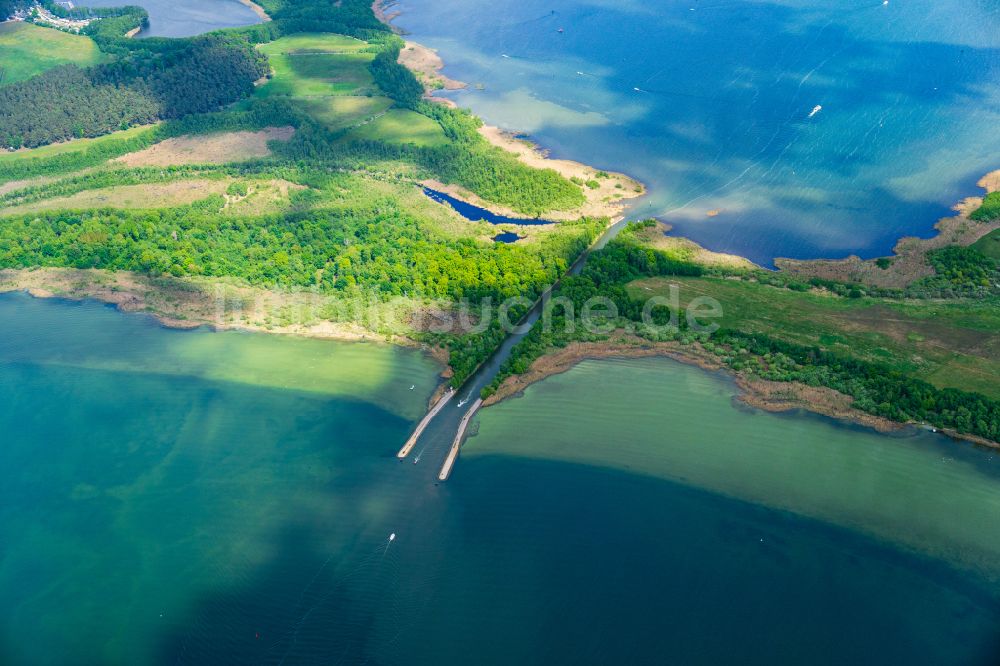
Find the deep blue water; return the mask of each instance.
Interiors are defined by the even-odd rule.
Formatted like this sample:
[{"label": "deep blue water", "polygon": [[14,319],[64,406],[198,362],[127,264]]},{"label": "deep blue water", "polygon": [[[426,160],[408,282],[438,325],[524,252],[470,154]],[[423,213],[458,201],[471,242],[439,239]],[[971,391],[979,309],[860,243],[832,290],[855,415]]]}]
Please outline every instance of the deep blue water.
[{"label": "deep blue water", "polygon": [[506,232],[495,235],[493,238],[494,241],[508,244],[516,242],[522,238],[516,233],[512,232]]},{"label": "deep blue water", "polygon": [[485,221],[493,225],[512,224],[534,226],[554,224],[552,221],[535,218],[516,218],[495,214],[490,211],[461,200],[442,192],[425,187],[424,194],[436,202],[450,206],[463,217],[471,221]]},{"label": "deep blue water", "polygon": [[440,50],[448,75],[475,85],[448,95],[492,123],[527,133],[553,154],[628,173],[648,183],[652,193],[633,208],[634,215],[658,215],[684,234],[714,249],[742,254],[765,264],[778,255],[804,258],[886,254],[901,235],[931,235],[933,225],[958,199],[977,193],[976,180],[1000,165],[1000,6],[993,0],[851,0],[846,2],[737,0],[645,2],[634,0],[512,0],[499,5],[481,0],[404,0],[396,24],[410,32],[410,38]]}]

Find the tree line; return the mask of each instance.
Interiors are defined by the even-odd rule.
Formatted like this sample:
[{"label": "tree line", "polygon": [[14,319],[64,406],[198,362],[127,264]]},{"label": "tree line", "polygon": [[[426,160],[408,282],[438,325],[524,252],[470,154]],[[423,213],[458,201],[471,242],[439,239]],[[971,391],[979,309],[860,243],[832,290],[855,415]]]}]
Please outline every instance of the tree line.
[{"label": "tree line", "polygon": [[[350,206],[319,208],[255,217],[221,215],[224,201],[220,195],[174,209],[137,211],[119,209],[41,212],[6,217],[0,228],[0,267],[9,268],[48,266],[123,270],[152,275],[234,277],[264,287],[316,287],[328,293],[354,293],[456,300],[502,299],[519,295],[530,295],[559,276],[592,235],[589,227],[549,235],[532,245],[483,244],[473,239],[440,235],[389,198],[373,195],[367,202]],[[114,173],[115,184],[132,182]]]},{"label": "tree line", "polygon": [[[677,318],[678,327],[674,330],[653,332],[643,327],[640,316],[644,304],[630,296],[624,286],[636,278],[669,275],[701,275],[706,269],[673,260],[659,251],[642,245],[634,233],[642,224],[627,229],[603,249],[592,253],[580,276],[565,278],[554,296],[568,298],[577,312],[588,299],[597,296],[610,299],[618,308],[620,325],[630,324],[638,335],[654,340],[677,340],[686,345],[698,341],[730,369],[767,379],[828,387],[852,397],[854,407],[867,413],[901,422],[920,422],[1000,442],[1000,402],[976,393],[950,388],[941,389],[883,364],[857,359],[840,353],[784,341],[762,334],[722,329],[710,335],[689,331],[683,314]],[[494,382],[482,392],[485,397],[494,393],[508,376],[525,373],[535,360],[549,351],[577,341],[605,340],[608,336],[593,333],[582,328],[566,326],[566,308],[553,309],[549,328],[538,324],[515,346]],[[654,322],[661,325],[667,323],[665,310]]]},{"label": "tree line", "polygon": [[39,176],[62,174],[85,169],[132,152],[139,151],[165,139],[184,135],[241,130],[258,130],[266,127],[286,125],[297,126],[301,118],[299,110],[282,98],[257,100],[245,109],[193,115],[152,126],[128,135],[113,135],[77,149],[46,156],[20,156],[16,159],[0,160],[0,182],[5,182]]},{"label": "tree line", "polygon": [[188,48],[146,59],[122,60],[85,69],[72,65],[64,65],[47,71],[28,80],[0,88],[0,142],[8,148],[35,147],[68,139],[99,136],[135,125],[215,110],[252,94],[254,81],[267,73],[266,59],[246,42],[222,36],[207,36],[190,41]]}]

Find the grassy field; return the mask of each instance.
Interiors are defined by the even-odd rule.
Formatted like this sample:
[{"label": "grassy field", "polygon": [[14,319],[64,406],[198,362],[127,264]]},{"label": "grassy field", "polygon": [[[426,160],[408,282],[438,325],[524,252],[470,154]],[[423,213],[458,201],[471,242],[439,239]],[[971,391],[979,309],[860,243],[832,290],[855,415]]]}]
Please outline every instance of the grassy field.
[{"label": "grassy field", "polygon": [[283,37],[275,41],[260,46],[261,50],[269,54],[294,53],[357,53],[363,51],[369,46],[367,42],[348,36],[329,33],[302,33]]},{"label": "grassy field", "polygon": [[48,69],[62,64],[71,63],[84,67],[102,62],[106,58],[90,38],[71,34],[22,22],[0,23],[0,86],[27,79]]},{"label": "grassy field", "polygon": [[288,37],[260,46],[260,50],[268,55],[272,66],[273,78],[259,89],[257,94],[262,97],[284,96],[289,97],[323,97],[339,95],[362,95],[374,91],[374,83],[368,67],[374,57],[373,53],[361,51],[368,45],[364,42],[340,35],[322,35],[315,34]]},{"label": "grassy field", "polygon": [[138,126],[125,130],[119,131],[103,136],[95,138],[87,138],[52,144],[36,148],[7,152],[0,151],[0,165],[27,159],[46,157],[80,151],[103,144],[134,137],[148,130],[151,126]]},{"label": "grassy field", "polygon": [[309,114],[332,129],[344,129],[349,128],[388,111],[392,107],[393,101],[386,97],[376,96],[372,97],[350,96],[330,96],[332,97],[307,99],[302,102]]},{"label": "grassy field", "polygon": [[346,138],[353,139],[377,139],[394,143],[410,143],[420,146],[436,146],[445,144],[448,140],[439,124],[423,115],[406,109],[393,109],[373,121],[360,126],[353,130]]},{"label": "grassy field", "polygon": [[366,42],[336,34],[307,34],[282,38],[258,48],[269,56],[273,71],[273,77],[256,91],[259,97],[286,97],[298,100],[311,116],[334,130],[354,129],[345,136],[345,140],[366,140],[377,139],[395,143],[436,147],[448,141],[439,125],[427,117],[406,109],[393,108],[393,101],[382,95],[368,70],[374,54],[368,51]]},{"label": "grassy field", "polygon": [[[232,178],[215,179],[194,179],[139,185],[125,185],[88,190],[67,196],[53,198],[0,210],[0,215],[10,215],[51,210],[81,210],[106,208],[127,209],[149,209],[168,208],[186,205],[213,195],[225,195],[230,184],[236,181]],[[245,196],[227,196],[224,204],[220,205],[220,212],[232,215],[256,215],[280,211],[288,208],[290,191],[302,187],[282,180],[242,180],[249,190]]]},{"label": "grassy field", "polygon": [[794,343],[817,346],[851,355],[870,361],[885,363],[939,386],[975,391],[994,398],[1000,398],[1000,384],[995,380],[1000,374],[1000,310],[995,303],[962,300],[897,302],[872,299],[848,299],[814,293],[804,293],[736,280],[716,278],[672,278],[643,279],[632,283],[628,287],[632,297],[644,299],[654,295],[668,296],[670,284],[680,285],[680,304],[685,305],[698,296],[711,296],[723,305],[722,326],[748,332],[759,332]]},{"label": "grassy field", "polygon": [[996,230],[982,238],[974,244],[971,247],[1000,262],[1000,230]]},{"label": "grassy field", "polygon": [[200,135],[188,135],[167,139],[140,151],[125,155],[113,161],[129,166],[165,166],[191,164],[225,164],[265,157],[272,154],[268,145],[269,141],[286,141],[295,133],[292,127],[272,128],[255,132],[249,131],[225,132]]}]

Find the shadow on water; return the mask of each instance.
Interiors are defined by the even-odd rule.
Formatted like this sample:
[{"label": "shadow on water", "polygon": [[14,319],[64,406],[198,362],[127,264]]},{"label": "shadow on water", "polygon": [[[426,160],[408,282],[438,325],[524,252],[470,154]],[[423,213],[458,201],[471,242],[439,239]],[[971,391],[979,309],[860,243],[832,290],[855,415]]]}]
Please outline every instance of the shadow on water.
[{"label": "shadow on water", "polygon": [[[422,0],[409,0],[400,23],[418,39],[440,48],[454,78],[487,83],[484,90],[448,94],[499,125],[528,130],[551,154],[630,174],[651,185],[651,195],[632,208],[634,216],[661,216],[683,234],[713,249],[741,254],[767,266],[775,256],[806,258],[887,254],[901,235],[930,235],[934,224],[961,197],[979,194],[974,182],[997,165],[997,92],[989,84],[1000,70],[997,13],[956,2],[891,4],[864,1],[831,5],[808,0],[797,4],[736,1],[651,9],[645,3],[554,3],[559,15],[542,26],[521,21],[537,14],[537,6],[524,0],[498,10],[475,0],[459,11]],[[554,25],[566,26],[566,34],[553,38]],[[708,210],[721,210],[723,214],[708,220]],[[599,114],[593,123],[580,114]],[[513,94],[528,89],[535,97]],[[823,112],[808,117],[817,104]]]},{"label": "shadow on water", "polygon": [[278,537],[273,558],[257,572],[252,580],[231,589],[215,591],[196,602],[180,625],[162,639],[157,660],[160,664],[188,664],[355,663],[365,653],[365,641],[374,620],[348,587],[352,577],[367,576],[372,584],[378,584],[378,553],[357,565],[354,572],[344,572],[338,562],[318,551],[316,535],[307,528],[293,526]]},{"label": "shadow on water", "polygon": [[845,530],[658,479],[580,465],[486,456],[466,461],[464,471],[419,511],[408,510],[405,498],[399,498],[399,514],[407,517],[409,539],[385,548],[350,534],[333,557],[317,546],[324,538],[316,527],[294,526],[277,537],[273,557],[244,582],[205,593],[159,645],[158,664],[434,663],[441,664],[649,663],[994,664],[999,651],[1000,601],[976,578]]}]

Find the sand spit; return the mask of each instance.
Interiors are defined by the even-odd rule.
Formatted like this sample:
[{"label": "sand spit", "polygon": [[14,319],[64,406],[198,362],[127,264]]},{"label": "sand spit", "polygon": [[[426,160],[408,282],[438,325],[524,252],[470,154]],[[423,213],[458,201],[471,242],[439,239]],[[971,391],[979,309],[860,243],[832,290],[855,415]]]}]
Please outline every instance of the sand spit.
[{"label": "sand spit", "polygon": [[[806,260],[776,259],[775,263],[783,272],[800,277],[817,277],[830,280],[859,283],[884,288],[904,288],[915,281],[934,275],[934,270],[925,257],[928,251],[951,245],[968,246],[1000,227],[1000,220],[988,223],[971,220],[968,216],[982,204],[982,197],[969,197],[955,206],[956,216],[940,219],[935,226],[938,233],[928,240],[911,237],[902,238],[895,246],[891,265],[884,269],[879,267],[875,260],[863,260],[856,256],[835,260]],[[994,171],[981,179],[977,184],[988,192],[1000,191],[1000,171]]]}]

